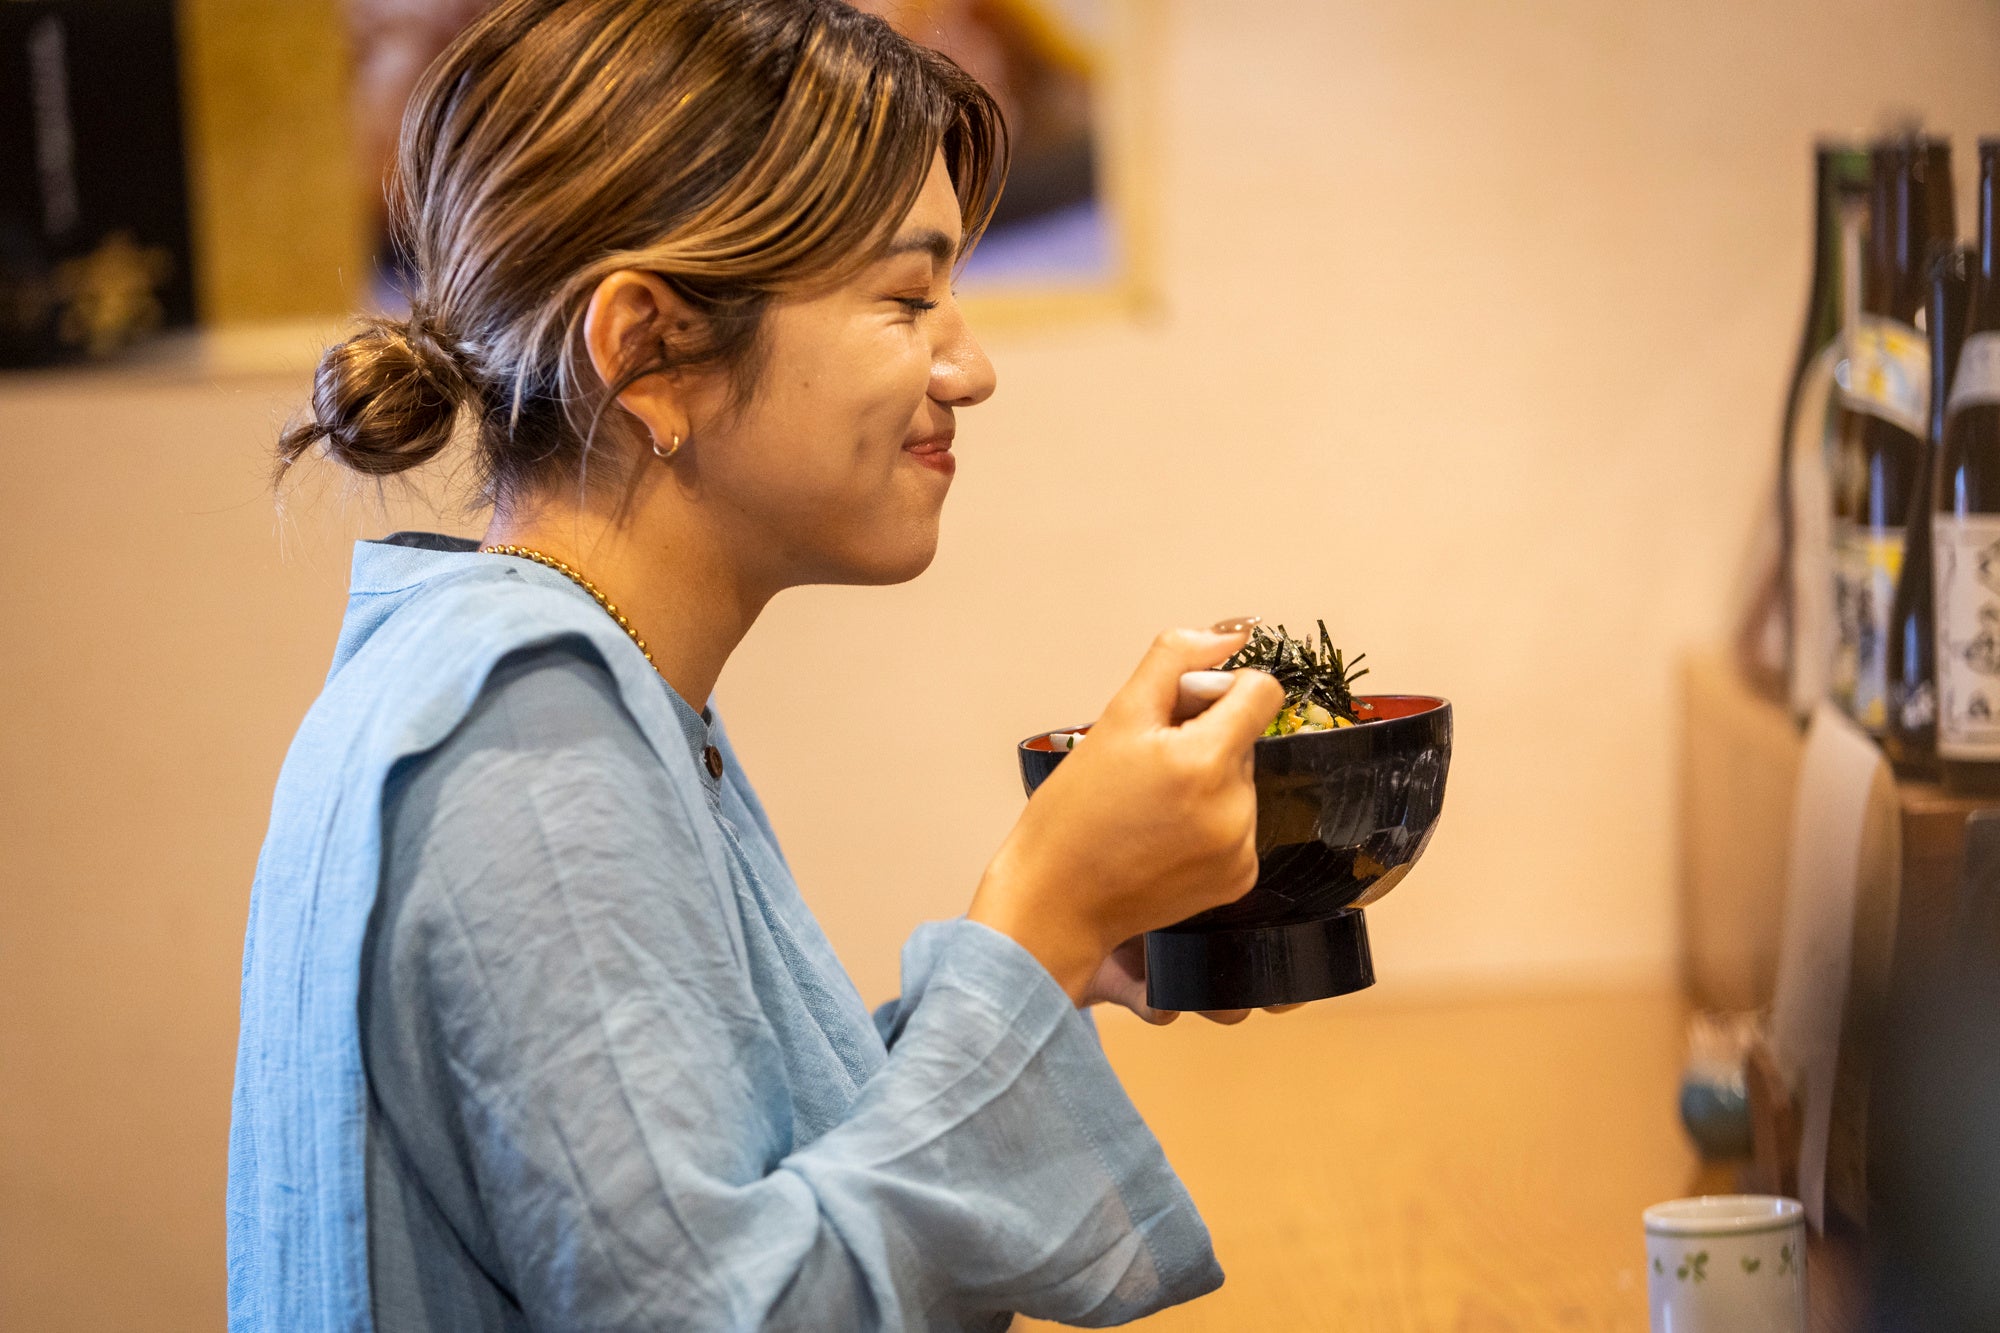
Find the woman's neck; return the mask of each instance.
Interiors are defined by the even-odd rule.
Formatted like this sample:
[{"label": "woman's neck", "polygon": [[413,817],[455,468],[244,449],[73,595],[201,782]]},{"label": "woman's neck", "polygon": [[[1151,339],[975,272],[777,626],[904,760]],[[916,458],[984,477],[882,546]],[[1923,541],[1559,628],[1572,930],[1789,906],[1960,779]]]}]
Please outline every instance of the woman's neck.
[{"label": "woman's neck", "polygon": [[656,669],[691,708],[702,711],[726,662],[777,588],[763,589],[726,552],[726,546],[690,506],[649,503],[649,497],[635,497],[616,515],[600,512],[595,505],[579,505],[544,502],[497,508],[483,539],[484,545],[514,544],[560,560],[593,582],[627,619],[651,652]]}]

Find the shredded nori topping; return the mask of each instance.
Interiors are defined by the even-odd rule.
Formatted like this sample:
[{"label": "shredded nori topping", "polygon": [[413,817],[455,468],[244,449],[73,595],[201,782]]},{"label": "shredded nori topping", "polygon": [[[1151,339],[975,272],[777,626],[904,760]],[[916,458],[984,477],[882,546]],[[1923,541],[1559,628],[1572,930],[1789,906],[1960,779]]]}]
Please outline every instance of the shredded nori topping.
[{"label": "shredded nori topping", "polygon": [[1223,665],[1222,669],[1254,668],[1272,675],[1285,690],[1285,708],[1302,713],[1306,706],[1315,703],[1335,717],[1358,722],[1351,688],[1354,681],[1369,673],[1366,668],[1355,670],[1366,654],[1356,656],[1350,664],[1332,644],[1324,620],[1320,620],[1318,644],[1291,638],[1282,624],[1273,631],[1260,625],[1253,628],[1249,642]]}]

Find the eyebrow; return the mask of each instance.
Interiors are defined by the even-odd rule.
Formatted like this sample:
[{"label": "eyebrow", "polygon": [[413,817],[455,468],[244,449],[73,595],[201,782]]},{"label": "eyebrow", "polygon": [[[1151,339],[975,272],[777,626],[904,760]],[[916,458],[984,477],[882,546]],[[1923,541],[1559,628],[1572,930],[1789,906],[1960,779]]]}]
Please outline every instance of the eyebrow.
[{"label": "eyebrow", "polygon": [[948,265],[956,258],[958,246],[946,233],[934,228],[927,228],[909,233],[894,240],[883,253],[884,258],[892,257],[911,252],[927,252],[935,264]]}]

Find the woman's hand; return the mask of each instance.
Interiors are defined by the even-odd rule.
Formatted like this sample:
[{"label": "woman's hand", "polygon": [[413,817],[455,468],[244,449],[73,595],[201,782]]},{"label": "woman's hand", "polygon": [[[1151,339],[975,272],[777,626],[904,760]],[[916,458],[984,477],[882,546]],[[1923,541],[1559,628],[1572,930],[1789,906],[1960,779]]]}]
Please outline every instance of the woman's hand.
[{"label": "woman's hand", "polygon": [[1233,901],[1251,889],[1257,875],[1252,745],[1282,705],[1283,691],[1268,674],[1239,670],[1227,693],[1196,718],[1177,724],[1173,720],[1181,673],[1215,666],[1244,644],[1247,629],[1175,630],[1161,635],[1083,741],[1041,785],[983,877],[967,916],[1012,937],[1037,958],[1072,998],[1083,1004],[1100,969],[1120,945],[1143,933]]}]

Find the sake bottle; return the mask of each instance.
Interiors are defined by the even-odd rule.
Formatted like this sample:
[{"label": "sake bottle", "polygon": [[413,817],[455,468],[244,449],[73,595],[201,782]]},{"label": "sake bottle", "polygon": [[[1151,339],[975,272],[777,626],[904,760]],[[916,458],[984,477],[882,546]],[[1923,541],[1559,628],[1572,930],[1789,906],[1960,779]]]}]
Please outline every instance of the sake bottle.
[{"label": "sake bottle", "polygon": [[1892,612],[1888,656],[1888,718],[1882,743],[1899,776],[1928,778],[1937,776],[1933,552],[1929,519],[1936,506],[1938,468],[1950,385],[1963,338],[1976,251],[1957,246],[1939,257],[1932,267],[1926,319],[1930,366],[1930,405],[1926,435],[1906,525],[1907,543]]},{"label": "sake bottle", "polygon": [[1939,695],[1938,748],[1943,779],[1948,790],[1975,795],[2000,794],[2000,254],[1996,254],[1996,171],[2000,171],[2000,139],[1980,140],[1978,252],[1964,339],[1947,404],[1934,530],[1936,605],[1936,647]]},{"label": "sake bottle", "polygon": [[[1778,575],[1772,595],[1757,602],[1740,656],[1751,664],[1750,676],[1762,691],[1790,695],[1796,666],[1794,550],[1797,536],[1792,459],[1802,414],[1823,422],[1830,369],[1822,366],[1840,335],[1842,302],[1841,198],[1865,185],[1869,161],[1864,150],[1849,143],[1821,140],[1814,150],[1813,263],[1800,343],[1784,393],[1779,444],[1777,499]],[[1760,678],[1767,673],[1776,674],[1777,681],[1768,688]]]},{"label": "sake bottle", "polygon": [[1929,383],[1928,344],[1918,326],[1927,298],[1926,274],[1936,255],[1955,239],[1947,142],[1910,136],[1872,147],[1869,228],[1860,320],[1848,338],[1840,387],[1841,435],[1834,480],[1834,577],[1839,636],[1833,675],[1833,698],[1858,724],[1879,737],[1887,728],[1889,622],[1905,548],[1905,529],[1927,426]]},{"label": "sake bottle", "polygon": [[[1869,154],[1863,149],[1840,144],[1823,154],[1820,202],[1830,215],[1822,219],[1814,286],[1800,361],[1786,405],[1783,442],[1781,531],[1787,588],[1785,597],[1787,696],[1793,717],[1801,726],[1830,691],[1831,673],[1838,640],[1833,581],[1833,466],[1844,415],[1838,406],[1838,383],[1849,331],[1859,322],[1863,241],[1868,211]],[[1803,354],[1805,345],[1815,349],[1810,358]]]}]

